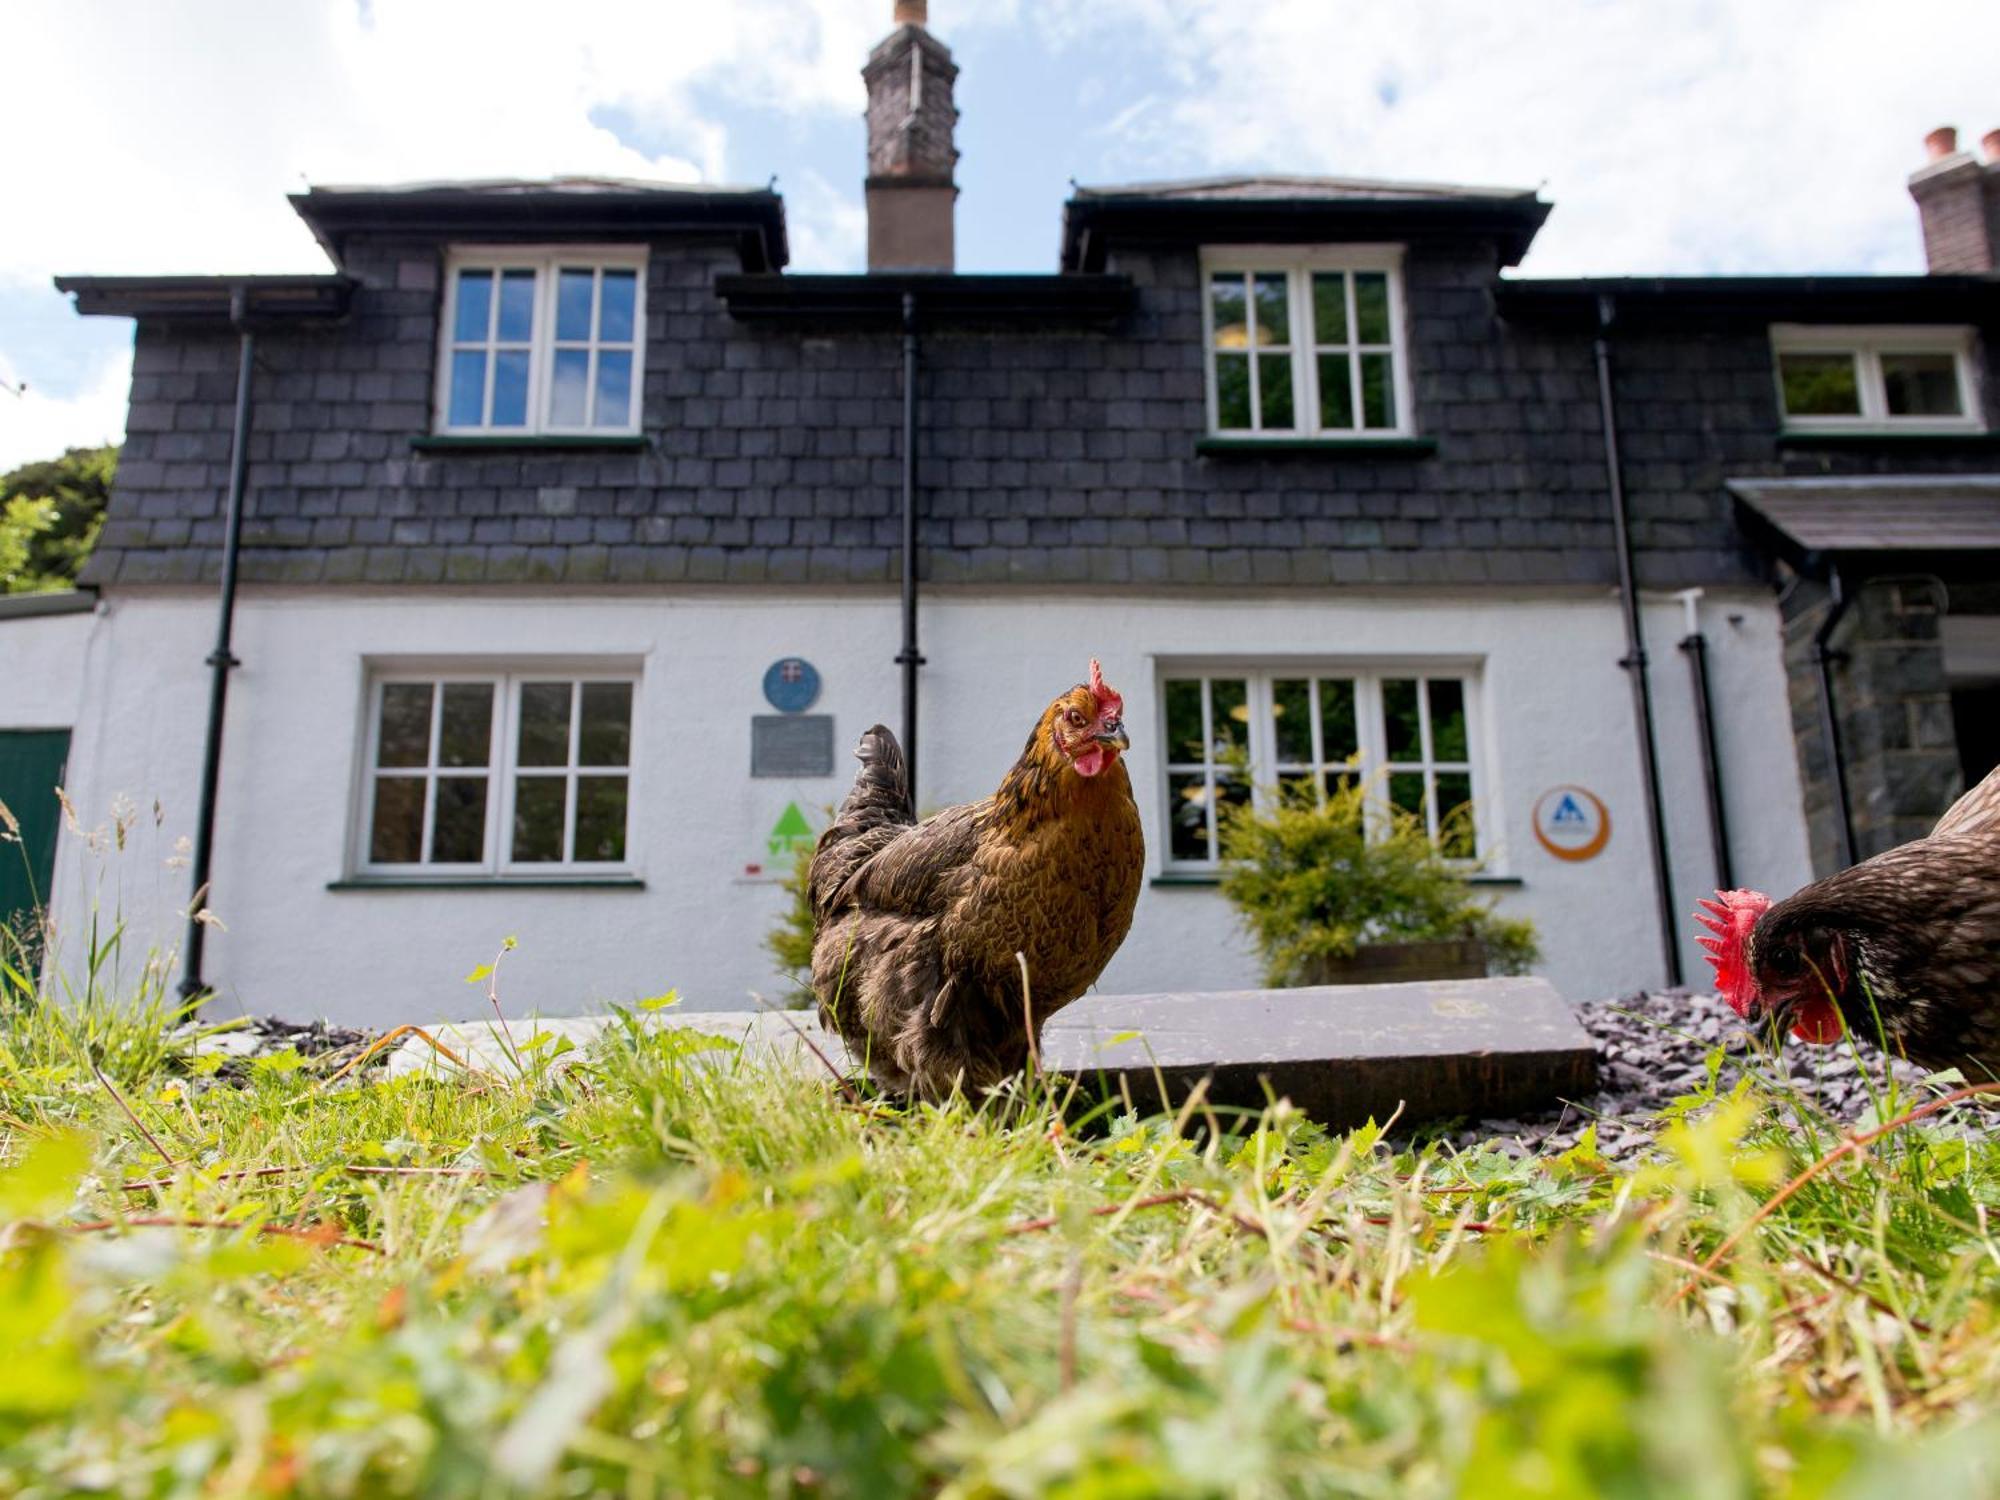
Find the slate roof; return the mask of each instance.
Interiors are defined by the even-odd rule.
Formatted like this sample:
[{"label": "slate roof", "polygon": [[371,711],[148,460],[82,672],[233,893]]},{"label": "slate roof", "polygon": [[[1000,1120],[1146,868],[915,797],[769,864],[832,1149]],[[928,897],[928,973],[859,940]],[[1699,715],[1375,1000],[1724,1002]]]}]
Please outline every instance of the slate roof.
[{"label": "slate roof", "polygon": [[1081,201],[1129,199],[1228,202],[1269,200],[1330,201],[1479,201],[1501,199],[1534,200],[1536,189],[1277,174],[1250,174],[1105,185],[1077,185],[1072,196]]},{"label": "slate roof", "polygon": [[1825,555],[1883,553],[2000,552],[2000,474],[1969,474],[1954,476],[1916,476],[1730,480],[1728,488],[1764,527],[1780,534],[1789,551],[1801,560]]},{"label": "slate roof", "polygon": [[579,240],[711,233],[736,242],[745,272],[774,271],[786,265],[789,253],[782,199],[774,189],[690,184],[599,177],[562,177],[375,185],[314,186],[289,200],[336,265],[343,266],[355,236],[387,233],[432,234],[500,240]]}]

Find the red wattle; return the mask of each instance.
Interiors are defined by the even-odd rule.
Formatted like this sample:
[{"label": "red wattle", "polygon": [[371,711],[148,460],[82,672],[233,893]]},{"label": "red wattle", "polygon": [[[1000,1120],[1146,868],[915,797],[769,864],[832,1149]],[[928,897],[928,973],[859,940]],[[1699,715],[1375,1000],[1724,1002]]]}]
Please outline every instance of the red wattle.
[{"label": "red wattle", "polygon": [[1838,1041],[1845,1031],[1838,1009],[1828,1000],[1816,1000],[1803,1003],[1796,1012],[1792,1027],[1792,1034],[1802,1040],[1823,1045]]}]

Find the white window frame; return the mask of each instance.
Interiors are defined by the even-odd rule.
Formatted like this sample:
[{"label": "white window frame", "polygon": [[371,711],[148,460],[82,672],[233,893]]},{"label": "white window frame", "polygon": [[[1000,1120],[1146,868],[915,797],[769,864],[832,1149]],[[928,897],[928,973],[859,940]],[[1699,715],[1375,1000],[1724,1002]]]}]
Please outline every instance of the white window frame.
[{"label": "white window frame", "polygon": [[[636,875],[634,811],[638,804],[641,674],[637,668],[567,662],[490,667],[460,664],[377,666],[364,675],[365,710],[350,867],[358,877],[403,882],[489,880],[494,882],[618,878]],[[487,767],[487,815],[481,860],[474,862],[377,862],[371,857],[377,782],[386,777],[482,774],[480,769],[457,770],[437,766],[443,687],[469,684],[492,685],[495,693]],[[565,777],[569,784],[565,810],[564,848],[573,849],[577,813],[576,778],[588,774],[623,774],[627,781],[625,856],[621,861],[515,861],[510,857],[517,775]],[[517,764],[521,686],[559,681],[572,684],[569,757],[565,766],[521,767]],[[378,767],[383,687],[397,683],[431,684],[434,688],[430,745],[425,766]],[[627,765],[620,767],[579,766],[580,684],[619,683],[632,688],[632,716],[628,731]],[[436,807],[435,792],[427,790],[420,849],[429,850]]]},{"label": "white window frame", "polygon": [[[1208,432],[1211,437],[1252,442],[1312,440],[1365,442],[1415,437],[1403,271],[1404,247],[1391,244],[1313,246],[1248,246],[1206,247],[1200,253],[1199,288],[1202,310],[1202,348]],[[1317,346],[1311,299],[1314,272],[1382,272],[1387,278],[1391,341],[1388,345],[1397,422],[1393,427],[1322,428],[1320,418]],[[1291,360],[1295,426],[1286,429],[1222,428],[1219,421],[1212,277],[1216,273],[1283,273],[1287,276],[1288,348]],[[1359,341],[1351,276],[1347,283],[1349,351],[1379,352],[1381,347]],[[1354,408],[1358,418],[1362,408],[1358,375],[1350,353]],[[1253,393],[1252,421],[1262,421]],[[1257,351],[1254,344],[1245,349],[1254,365]]]},{"label": "white window frame", "polygon": [[[1156,679],[1160,744],[1161,872],[1210,875],[1220,867],[1217,856],[1195,861],[1173,856],[1174,775],[1207,772],[1209,802],[1214,803],[1214,755],[1202,764],[1172,760],[1167,725],[1167,683],[1201,678],[1245,681],[1249,719],[1247,740],[1253,805],[1263,807],[1279,777],[1272,688],[1275,681],[1346,679],[1355,682],[1355,717],[1360,759],[1356,774],[1370,790],[1364,813],[1371,836],[1386,828],[1390,809],[1384,779],[1390,770],[1468,775],[1472,791],[1475,857],[1455,863],[1469,870],[1489,870],[1497,864],[1502,823],[1487,755],[1482,664],[1462,658],[1388,659],[1262,658],[1254,664],[1240,659],[1188,659],[1160,663]],[[1466,713],[1467,761],[1441,763],[1433,754],[1428,693],[1422,684],[1433,678],[1462,683]],[[1418,680],[1422,759],[1388,762],[1381,685],[1385,680]],[[1311,727],[1315,765],[1325,770],[1337,763],[1325,761],[1320,714],[1315,713]],[[1427,804],[1425,817],[1433,840],[1437,836],[1440,808]],[[1204,693],[1204,734],[1212,747],[1215,735],[1207,720],[1209,695]],[[1219,823],[1209,834],[1212,852],[1219,842]]]},{"label": "white window frame", "polygon": [[[1774,324],[1771,328],[1772,374],[1782,426],[1789,432],[1900,432],[1945,434],[1984,431],[1983,402],[1975,365],[1973,329],[1965,326],[1915,325],[1911,326]],[[1786,409],[1781,359],[1783,355],[1846,353],[1854,357],[1861,412],[1855,415],[1793,414]],[[1884,354],[1912,354],[1950,354],[1954,361],[1961,412],[1959,416],[1889,414],[1881,360]]]},{"label": "white window frame", "polygon": [[[646,291],[648,252],[644,246],[584,245],[454,247],[446,257],[434,389],[434,432],[441,436],[473,436],[515,438],[545,436],[630,437],[641,432],[646,344]],[[556,302],[561,267],[589,267],[601,274],[605,269],[636,272],[630,421],[621,426],[559,425],[549,420],[556,349]],[[493,270],[497,305],[499,272],[532,269],[536,275],[525,423],[519,426],[494,426],[489,423],[453,425],[450,421],[450,399],[460,271]],[[595,358],[590,365],[589,399],[595,401]],[[489,368],[485,413],[491,410],[493,379]],[[592,351],[603,346],[593,340]]]}]

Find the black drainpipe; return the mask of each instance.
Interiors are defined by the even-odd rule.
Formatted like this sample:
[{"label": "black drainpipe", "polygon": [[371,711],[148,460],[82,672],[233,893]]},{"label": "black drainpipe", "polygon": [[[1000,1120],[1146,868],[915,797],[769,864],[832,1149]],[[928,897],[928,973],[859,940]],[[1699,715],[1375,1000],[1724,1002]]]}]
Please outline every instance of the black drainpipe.
[{"label": "black drainpipe", "polygon": [[1735,885],[1716,735],[1705,638],[1700,628],[1696,605],[1700,590],[1692,590],[1682,596],[1687,612],[1688,632],[1678,646],[1686,654],[1690,668],[1710,832],[1719,889],[1731,889]]},{"label": "black drainpipe", "polygon": [[1638,735],[1661,937],[1669,985],[1679,985],[1683,980],[1671,886],[1651,701],[1617,437],[1610,358],[1609,332],[1615,309],[1611,296],[1598,298],[1598,322],[1594,348],[1619,575],[1619,589],[1628,652],[1620,664],[1628,671]]},{"label": "black drainpipe", "polygon": [[233,620],[244,504],[255,338],[247,322],[247,292],[240,285],[231,291],[231,321],[240,334],[239,364],[227,496],[217,640],[214,651],[206,658],[212,674],[192,872],[192,885],[180,994],[190,1000],[210,989],[202,977],[206,925],[197,918],[208,901],[226,698],[230,669],[240,664],[231,651]]},{"label": "black drainpipe", "polygon": [[1829,647],[1832,635],[1850,604],[1837,568],[1829,563],[1826,569],[1831,606],[1815,634],[1813,643],[1818,682],[1821,730],[1829,757],[1839,840],[1840,868],[1845,868],[1855,863],[1855,845],[1844,752],[1835,706],[1832,664],[1842,656]]},{"label": "black drainpipe", "polygon": [[917,803],[918,752],[917,737],[918,703],[918,669],[926,662],[918,648],[917,460],[917,385],[918,345],[915,295],[906,291],[902,299],[903,426],[902,443],[902,648],[895,659],[902,669],[902,742],[913,816]]}]

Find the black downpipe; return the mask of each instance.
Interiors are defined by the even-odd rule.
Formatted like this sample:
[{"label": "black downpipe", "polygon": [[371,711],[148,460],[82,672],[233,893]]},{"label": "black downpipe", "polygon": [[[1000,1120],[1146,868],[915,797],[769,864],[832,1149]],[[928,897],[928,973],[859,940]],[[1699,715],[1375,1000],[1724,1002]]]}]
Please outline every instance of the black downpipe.
[{"label": "black downpipe", "polygon": [[1832,665],[1841,656],[1830,647],[1831,636],[1845,614],[1850,603],[1837,568],[1829,565],[1827,573],[1831,607],[1815,634],[1813,643],[1818,682],[1821,730],[1829,757],[1839,839],[1840,867],[1845,868],[1855,863],[1855,843],[1844,751],[1835,705]]},{"label": "black downpipe", "polygon": [[917,455],[917,370],[919,353],[915,294],[905,293],[902,300],[903,422],[902,445],[902,562],[901,570],[902,648],[895,660],[902,668],[902,746],[906,764],[912,816],[917,804],[918,768],[918,668],[926,663],[918,648]]},{"label": "black downpipe", "polygon": [[1598,301],[1598,330],[1594,343],[1609,490],[1619,573],[1619,590],[1628,652],[1622,662],[1631,684],[1641,760],[1662,945],[1669,985],[1679,985],[1683,978],[1673,902],[1650,693],[1618,444],[1610,358],[1609,332],[1614,312],[1613,300],[1606,295]]},{"label": "black downpipe", "polygon": [[1719,890],[1733,889],[1735,885],[1715,728],[1705,635],[1695,625],[1678,645],[1689,661],[1712,847]]},{"label": "black downpipe", "polygon": [[199,918],[208,901],[226,700],[230,669],[241,664],[232,652],[233,622],[248,459],[247,448],[252,413],[251,392],[255,350],[254,335],[247,323],[247,294],[240,286],[232,292],[231,317],[240,337],[239,366],[230,459],[217,638],[214,651],[206,658],[212,674],[197,824],[193,852],[192,883],[180,994],[186,1000],[209,991],[203,973],[206,924]]}]

